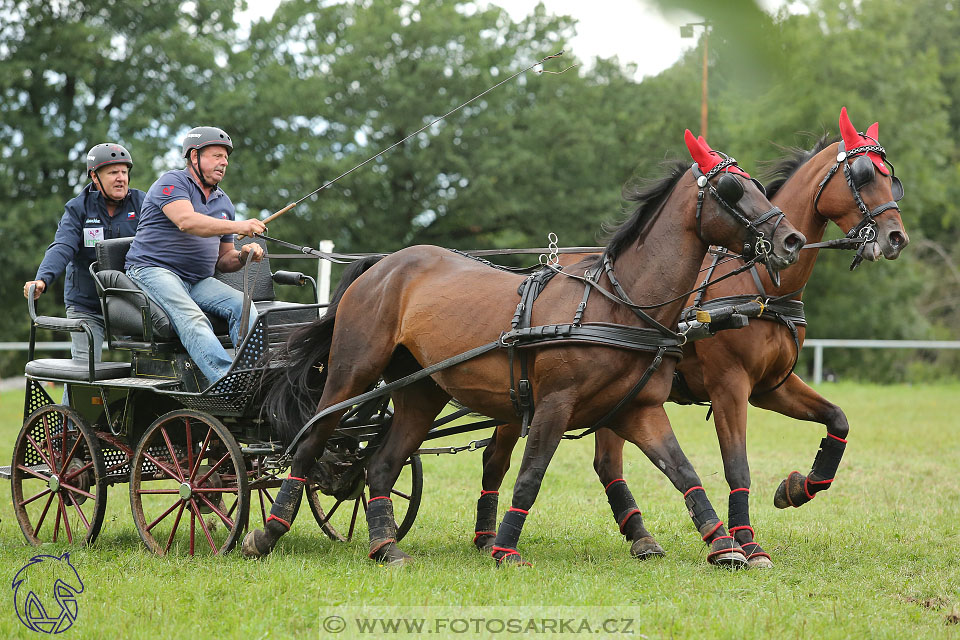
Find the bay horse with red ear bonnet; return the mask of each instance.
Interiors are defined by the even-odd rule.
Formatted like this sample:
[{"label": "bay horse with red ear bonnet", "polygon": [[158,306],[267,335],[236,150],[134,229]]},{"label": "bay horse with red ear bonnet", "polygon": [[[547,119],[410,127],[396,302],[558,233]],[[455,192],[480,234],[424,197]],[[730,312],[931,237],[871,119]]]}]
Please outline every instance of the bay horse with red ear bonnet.
[{"label": "bay horse with red ear bonnet", "polygon": [[[722,280],[691,296],[683,316],[688,317],[696,310],[716,308],[759,298],[766,301],[766,311],[744,328],[685,345],[683,359],[678,363],[671,400],[681,403],[710,402],[722,455],[726,479],[731,489],[727,524],[753,566],[772,566],[769,556],[757,543],[749,514],[750,474],[746,450],[747,402],[798,419],[823,423],[827,430],[809,475],[793,471],[775,492],[775,507],[800,506],[830,487],[845,447],[849,426],[843,411],[805,384],[793,371],[806,333],[801,293],[811,275],[819,250],[808,246],[796,265],[783,272],[779,283],[757,269]],[[767,193],[773,203],[782,208],[789,221],[812,243],[819,243],[830,220],[840,227],[850,240],[862,240],[853,269],[862,257],[896,259],[908,242],[897,203],[904,191],[878,139],[878,122],[859,134],[842,108],[839,123],[842,141],[830,143],[824,136],[811,151],[796,150],[781,162]],[[621,532],[631,543],[631,553],[639,559],[664,554],[644,526],[638,507],[623,478],[623,439],[608,429],[597,431],[594,464]],[[491,547],[497,510],[497,494],[519,433],[515,426],[499,427],[484,453],[483,490],[479,499],[475,543],[481,549]],[[718,264],[717,256],[707,256],[701,268],[714,280],[739,268],[736,260]]]},{"label": "bay horse with red ear bonnet", "polygon": [[[291,524],[310,472],[346,409],[381,378],[390,382],[421,371],[426,376],[392,390],[393,421],[367,467],[370,496],[367,512],[371,558],[383,563],[403,563],[411,558],[398,548],[390,492],[405,461],[422,443],[435,418],[451,397],[485,415],[517,425],[521,423],[507,386],[529,387],[529,436],[510,509],[497,534],[493,554],[498,563],[521,561],[517,546],[523,522],[533,504],[547,466],[565,431],[581,425],[604,424],[640,447],[682,493],[696,529],[710,547],[709,562],[742,567],[745,557],[714,512],[695,472],[676,441],[662,405],[667,399],[682,337],[673,330],[709,243],[738,247],[777,270],[795,262],[805,240],[731,158],[713,153],[687,131],[684,137],[695,164],[674,166],[671,174],[632,198],[639,204],[634,214],[618,228],[603,255],[562,270],[548,268],[526,279],[443,248],[422,245],[401,250],[348,277],[355,279],[324,317],[290,338],[282,358],[287,370],[266,394],[264,408],[294,452],[290,475],[285,479],[264,529],[248,532],[242,552],[255,557],[269,553]],[[299,412],[311,389],[322,389],[317,416]],[[520,288],[522,305],[510,300]]]}]

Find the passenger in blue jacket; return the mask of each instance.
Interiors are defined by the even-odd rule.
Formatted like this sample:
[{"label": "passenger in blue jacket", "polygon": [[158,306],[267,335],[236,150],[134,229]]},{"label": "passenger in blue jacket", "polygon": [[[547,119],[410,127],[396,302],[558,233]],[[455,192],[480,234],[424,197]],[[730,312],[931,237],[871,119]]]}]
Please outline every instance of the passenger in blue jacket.
[{"label": "passenger in blue jacket", "polygon": [[[35,285],[36,298],[65,270],[64,300],[67,318],[89,319],[94,338],[93,352],[96,361],[100,361],[104,332],[104,323],[95,285],[88,266],[95,261],[95,244],[103,239],[133,236],[136,232],[145,192],[129,188],[129,174],[133,164],[132,156],[123,146],[113,143],[101,143],[91,148],[86,157],[86,172],[91,182],[74,198],[67,202],[53,242],[48,248],[38,269],[35,280],[26,282],[24,286],[25,298],[31,285]],[[72,342],[71,351],[73,359],[87,360],[88,348],[86,332],[71,333]]]}]

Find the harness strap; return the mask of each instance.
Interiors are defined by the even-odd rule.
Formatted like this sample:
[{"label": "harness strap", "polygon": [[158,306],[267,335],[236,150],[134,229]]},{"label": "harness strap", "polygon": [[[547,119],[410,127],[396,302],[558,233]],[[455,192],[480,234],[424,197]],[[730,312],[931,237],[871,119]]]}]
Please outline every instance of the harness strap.
[{"label": "harness strap", "polygon": [[421,370],[367,392],[358,396],[348,399],[326,408],[311,418],[297,433],[285,451],[286,455],[292,455],[301,437],[319,420],[335,412],[366,401],[372,399],[386,396],[394,390],[430,376],[439,371],[453,366],[476,357],[503,346],[500,339],[493,341],[434,364]]},{"label": "harness strap", "polygon": [[623,399],[622,398],[614,408],[592,426],[586,429],[581,433],[573,435],[564,435],[562,439],[569,439],[573,440],[582,438],[595,432],[599,429],[604,427],[628,402],[632,401],[635,397],[646,384],[654,373],[658,370],[666,351],[666,347],[659,347],[656,355],[639,380]]}]

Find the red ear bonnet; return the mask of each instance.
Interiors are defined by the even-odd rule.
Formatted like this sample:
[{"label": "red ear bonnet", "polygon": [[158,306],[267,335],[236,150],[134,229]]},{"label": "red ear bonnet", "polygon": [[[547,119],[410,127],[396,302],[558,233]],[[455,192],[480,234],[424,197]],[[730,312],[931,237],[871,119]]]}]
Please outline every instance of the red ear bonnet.
[{"label": "red ear bonnet", "polygon": [[[877,121],[868,128],[865,136],[858,133],[848,117],[846,107],[843,107],[840,114],[839,125],[841,134],[845,147],[848,151],[857,147],[867,145],[879,145],[878,130],[879,126]],[[888,168],[879,154],[871,151],[867,153],[877,168],[882,174],[887,175],[890,173]]]},{"label": "red ear bonnet", "polygon": [[[703,136],[695,138],[688,128],[684,135],[685,142],[692,158],[697,162],[700,170],[704,173],[708,172],[725,159],[722,155],[710,148]],[[751,177],[744,171],[735,165],[729,165],[724,171],[735,173],[747,178]]]}]

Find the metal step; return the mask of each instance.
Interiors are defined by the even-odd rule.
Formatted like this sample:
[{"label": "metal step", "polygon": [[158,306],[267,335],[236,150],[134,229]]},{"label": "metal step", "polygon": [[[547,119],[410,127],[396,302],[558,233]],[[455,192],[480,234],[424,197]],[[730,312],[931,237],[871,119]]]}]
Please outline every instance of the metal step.
[{"label": "metal step", "polygon": [[[50,472],[49,467],[44,464],[39,465],[35,465],[28,468],[38,473],[44,473],[49,474]],[[11,479],[11,466],[2,466],[0,469],[0,478],[5,479]]]}]

